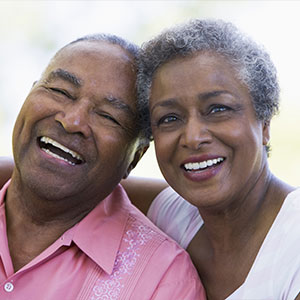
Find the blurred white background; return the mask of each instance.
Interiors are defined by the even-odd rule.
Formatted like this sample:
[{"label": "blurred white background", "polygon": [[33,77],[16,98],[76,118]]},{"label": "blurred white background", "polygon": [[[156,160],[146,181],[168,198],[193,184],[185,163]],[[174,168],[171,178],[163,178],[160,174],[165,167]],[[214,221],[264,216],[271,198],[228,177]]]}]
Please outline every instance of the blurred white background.
[{"label": "blurred white background", "polygon": [[[299,124],[300,110],[298,73],[300,69],[300,40],[299,36],[300,22],[300,1],[248,1],[244,0],[228,1],[170,1],[142,1],[10,1],[1,1],[0,2],[0,139],[0,156],[12,156],[11,139],[13,125],[18,112],[32,84],[39,76],[54,53],[65,44],[83,35],[98,32],[107,32],[119,35],[139,44],[159,33],[162,29],[187,20],[191,18],[220,18],[233,22],[240,28],[266,47],[277,67],[281,88],[281,113],[273,120],[271,130],[272,137],[271,141],[272,151],[270,159],[270,167],[276,175],[294,185],[300,185],[298,177],[300,142],[300,128]],[[161,177],[156,161],[152,145],[133,173],[139,176]]]}]

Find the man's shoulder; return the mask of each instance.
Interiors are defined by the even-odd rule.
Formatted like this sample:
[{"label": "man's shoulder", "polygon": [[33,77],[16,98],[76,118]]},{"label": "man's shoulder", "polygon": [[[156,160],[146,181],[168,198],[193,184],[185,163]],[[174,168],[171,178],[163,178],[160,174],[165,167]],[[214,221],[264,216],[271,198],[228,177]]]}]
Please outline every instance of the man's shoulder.
[{"label": "man's shoulder", "polygon": [[[93,291],[100,295],[115,294],[117,299],[195,299],[194,294],[199,294],[203,290],[197,274],[187,253],[175,242],[154,225],[146,216],[130,203],[126,196],[121,189],[117,188],[114,194],[114,198],[110,198],[107,204],[110,204],[108,212],[112,213],[113,217],[107,218],[105,224],[112,231],[108,238],[108,243],[111,243],[117,239],[113,236],[114,229],[118,231],[118,238],[113,267],[112,271],[104,274],[98,266],[99,272],[99,278],[95,277],[92,281],[91,285]],[[186,297],[187,293],[193,293],[192,297]],[[112,224],[119,224],[118,230]],[[100,248],[107,243],[100,243]],[[98,230],[99,234],[102,230]]]},{"label": "man's shoulder", "polygon": [[170,263],[174,260],[179,256],[188,256],[185,250],[174,240],[160,229],[147,217],[140,211],[130,203],[126,208],[128,211],[128,217],[123,235],[123,239],[122,243],[126,248],[126,244],[131,245],[139,252],[143,252],[145,256],[151,257],[151,261],[156,260],[160,261],[163,260]]},{"label": "man's shoulder", "polygon": [[161,230],[137,208],[133,205],[131,203],[123,189],[118,187],[116,190],[122,198],[122,210],[127,217],[124,226],[123,235],[121,240],[119,252],[126,251],[127,254],[130,249],[132,256],[137,254],[154,259],[160,260],[165,256],[167,256],[166,262],[176,259],[177,256],[187,256],[189,257],[185,250],[177,244],[178,243]]},{"label": "man's shoulder", "polygon": [[142,244],[145,245],[149,242],[154,243],[158,245],[162,243],[168,243],[177,245],[177,243],[173,240],[166,234],[162,231],[154,224],[141,212],[134,206],[130,208],[130,209],[126,226],[125,235],[129,233],[133,236],[138,239],[143,239]]},{"label": "man's shoulder", "polygon": [[120,257],[118,261],[126,262],[125,265],[129,273],[131,268],[141,271],[137,285],[137,293],[141,292],[139,299],[151,299],[149,298],[142,298],[148,293],[155,291],[153,299],[178,299],[179,295],[183,299],[204,299],[204,291],[195,268],[187,252],[182,248],[173,240],[165,234],[153,224],[143,215],[130,213],[128,219],[119,253]]}]

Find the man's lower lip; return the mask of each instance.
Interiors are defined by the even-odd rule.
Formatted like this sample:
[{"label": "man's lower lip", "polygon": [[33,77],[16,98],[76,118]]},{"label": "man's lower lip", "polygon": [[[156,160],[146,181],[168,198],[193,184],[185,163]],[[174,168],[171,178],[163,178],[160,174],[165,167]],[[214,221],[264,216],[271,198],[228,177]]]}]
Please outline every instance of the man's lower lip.
[{"label": "man's lower lip", "polygon": [[49,161],[56,164],[60,164],[59,165],[68,167],[73,168],[77,166],[75,163],[75,165],[71,165],[71,164],[61,159],[54,157],[47,153],[42,149],[40,147],[40,150],[42,154],[42,156],[48,160]]},{"label": "man's lower lip", "polygon": [[208,180],[215,176],[220,170],[221,169],[221,165],[216,165],[218,166],[210,167],[209,168],[199,171],[189,171],[183,170],[184,176],[188,179],[192,181],[200,182],[203,181]]}]

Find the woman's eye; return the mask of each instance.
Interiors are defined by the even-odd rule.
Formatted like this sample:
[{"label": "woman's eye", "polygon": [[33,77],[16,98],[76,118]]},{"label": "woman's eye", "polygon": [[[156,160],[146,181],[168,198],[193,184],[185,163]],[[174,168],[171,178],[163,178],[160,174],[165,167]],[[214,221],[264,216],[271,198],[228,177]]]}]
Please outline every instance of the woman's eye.
[{"label": "woman's eye", "polygon": [[211,107],[210,106],[209,113],[209,114],[213,114],[222,112],[230,110],[230,108],[226,106],[222,105],[215,105]]},{"label": "woman's eye", "polygon": [[158,124],[158,125],[167,124],[177,121],[178,119],[177,117],[173,115],[168,115],[170,116],[165,116],[159,119]]}]

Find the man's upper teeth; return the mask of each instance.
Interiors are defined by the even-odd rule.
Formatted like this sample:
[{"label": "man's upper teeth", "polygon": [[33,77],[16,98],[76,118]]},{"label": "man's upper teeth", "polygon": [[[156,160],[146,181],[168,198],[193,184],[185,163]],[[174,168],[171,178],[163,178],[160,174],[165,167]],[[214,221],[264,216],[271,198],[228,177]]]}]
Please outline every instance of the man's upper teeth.
[{"label": "man's upper teeth", "polygon": [[57,158],[66,162],[73,166],[76,164],[72,162],[54,153],[47,149],[43,148],[42,150],[44,151],[53,157]]},{"label": "man's upper teeth", "polygon": [[225,159],[221,157],[218,158],[199,162],[189,163],[184,164],[185,169],[190,170],[196,170],[203,169],[207,167],[211,166],[223,161]]},{"label": "man's upper teeth", "polygon": [[69,149],[57,142],[48,137],[43,136],[42,138],[41,136],[41,142],[45,143],[46,144],[50,144],[73,156],[75,158],[79,160],[83,161],[83,160],[79,154],[74,151],[73,151]]}]

